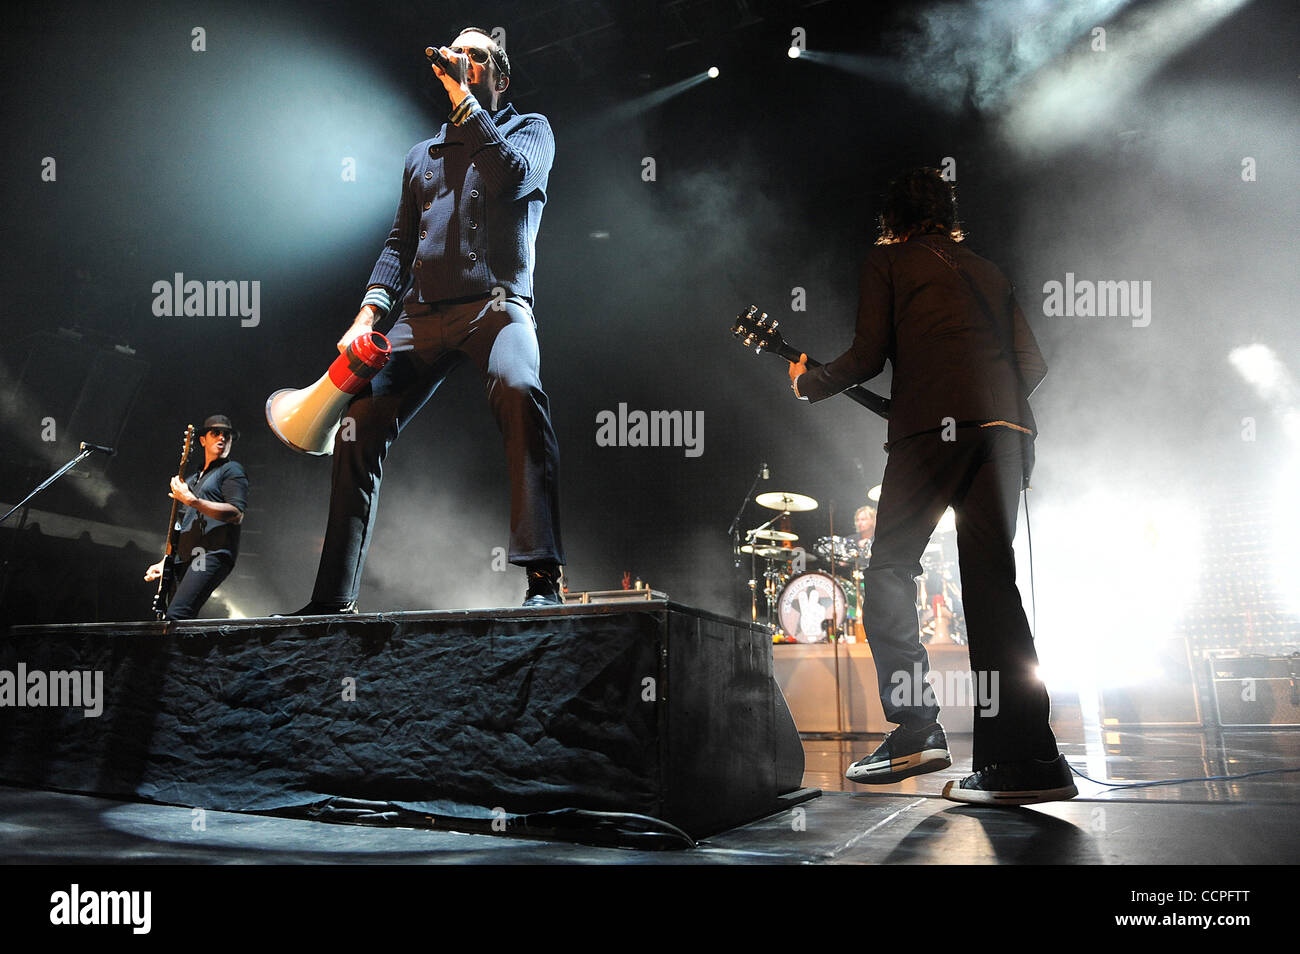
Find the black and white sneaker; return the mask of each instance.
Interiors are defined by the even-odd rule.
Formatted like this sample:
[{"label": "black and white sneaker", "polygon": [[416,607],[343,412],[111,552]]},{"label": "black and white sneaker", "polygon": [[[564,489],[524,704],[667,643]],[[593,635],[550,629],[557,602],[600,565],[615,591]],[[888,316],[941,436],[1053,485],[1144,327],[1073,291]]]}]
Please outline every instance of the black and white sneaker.
[{"label": "black and white sneaker", "polygon": [[1070,768],[1063,755],[1053,760],[1031,760],[993,764],[957,782],[948,782],[943,789],[943,796],[950,800],[970,804],[1015,806],[1070,799],[1078,794]]},{"label": "black and white sneaker", "polygon": [[863,784],[889,784],[917,775],[941,770],[952,765],[944,731],[939,722],[915,730],[900,726],[891,732],[871,755],[852,764],[846,772],[846,779]]}]

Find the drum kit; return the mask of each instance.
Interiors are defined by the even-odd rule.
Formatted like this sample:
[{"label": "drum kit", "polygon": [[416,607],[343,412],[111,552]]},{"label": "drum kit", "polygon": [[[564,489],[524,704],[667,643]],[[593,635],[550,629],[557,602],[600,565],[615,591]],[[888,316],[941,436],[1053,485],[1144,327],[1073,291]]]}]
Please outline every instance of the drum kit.
[{"label": "drum kit", "polygon": [[[735,537],[738,568],[746,556],[750,564],[751,619],[771,630],[775,643],[866,642],[862,621],[863,572],[870,561],[871,540],[835,535],[818,537],[811,553],[798,545],[800,537],[793,529],[792,514],[817,510],[819,501],[804,494],[780,491],[757,494],[753,502],[777,514],[766,522]],[[944,516],[922,558],[917,601],[923,643],[965,643],[959,584],[955,575],[955,560],[944,558],[956,523],[951,509]]]}]

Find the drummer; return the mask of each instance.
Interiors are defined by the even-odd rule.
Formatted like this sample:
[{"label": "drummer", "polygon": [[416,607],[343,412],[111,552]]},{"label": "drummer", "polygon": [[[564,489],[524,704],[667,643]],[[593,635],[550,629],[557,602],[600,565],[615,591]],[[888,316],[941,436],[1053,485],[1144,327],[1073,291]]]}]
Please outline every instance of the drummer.
[{"label": "drummer", "polygon": [[858,534],[858,549],[864,556],[870,554],[871,544],[876,528],[876,510],[870,506],[863,506],[856,511],[854,516],[856,529]]}]

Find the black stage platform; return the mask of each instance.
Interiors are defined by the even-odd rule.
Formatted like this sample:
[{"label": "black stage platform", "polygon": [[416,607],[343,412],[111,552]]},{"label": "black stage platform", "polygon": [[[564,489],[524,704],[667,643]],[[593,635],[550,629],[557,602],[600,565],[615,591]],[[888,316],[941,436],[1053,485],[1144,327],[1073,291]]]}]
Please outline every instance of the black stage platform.
[{"label": "black stage platform", "polygon": [[[0,645],[0,670],[27,687],[26,705],[0,705],[0,782],[223,811],[329,813],[333,816],[408,811],[499,832],[526,825],[519,817],[568,810],[632,813],[663,820],[697,838],[779,811],[817,793],[799,791],[804,759],[793,721],[773,677],[770,639],[753,626],[664,601],[604,605],[280,619],[16,627]],[[577,823],[568,818],[533,819],[527,830]]]},{"label": "black stage platform", "polygon": [[[1300,772],[1300,734],[1295,730],[1088,729],[1069,706],[1054,726],[1068,760],[1086,776],[1074,801],[1016,809],[961,806],[939,798],[944,782],[968,772],[970,736],[952,734],[953,768],[879,789],[845,782],[846,765],[875,747],[880,736],[838,739],[796,734],[772,674],[772,649],[760,632],[726,618],[659,601],[655,603],[316,619],[20,628],[0,643],[0,669],[99,667],[105,674],[105,714],[93,719],[67,709],[0,709],[0,825],[4,863],[149,864],[160,863],[673,864],[1274,865],[1300,861]],[[512,823],[523,815],[568,807],[642,813],[676,823],[700,840],[693,850],[628,851],[580,832],[549,832]],[[1249,775],[1234,779],[1122,788],[1147,781]],[[497,806],[510,814],[511,826],[492,827]],[[344,679],[355,679],[355,701],[341,696]]]}]

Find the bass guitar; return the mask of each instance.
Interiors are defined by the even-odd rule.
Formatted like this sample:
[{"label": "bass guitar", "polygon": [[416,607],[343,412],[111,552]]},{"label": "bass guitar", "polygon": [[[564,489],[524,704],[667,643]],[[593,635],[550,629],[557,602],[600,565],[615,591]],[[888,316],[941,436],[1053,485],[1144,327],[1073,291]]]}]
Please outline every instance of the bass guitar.
[{"label": "bass guitar", "polygon": [[[179,537],[178,510],[181,501],[173,498],[170,514],[166,544],[166,553],[162,566],[162,572],[152,606],[156,618],[160,620],[164,618],[175,587],[174,570],[174,555]],[[186,468],[195,430],[194,425],[187,425],[177,477],[184,482]]]}]

